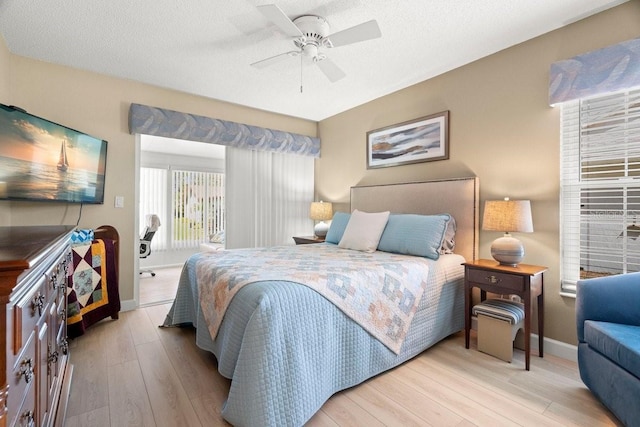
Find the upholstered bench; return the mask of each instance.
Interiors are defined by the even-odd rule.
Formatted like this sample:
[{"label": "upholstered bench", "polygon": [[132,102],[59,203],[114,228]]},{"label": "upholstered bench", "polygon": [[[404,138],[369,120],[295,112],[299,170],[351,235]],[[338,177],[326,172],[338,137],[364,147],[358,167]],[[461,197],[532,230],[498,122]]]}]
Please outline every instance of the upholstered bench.
[{"label": "upholstered bench", "polygon": [[487,299],[479,304],[475,305],[472,310],[473,315],[477,316],[478,324],[478,350],[508,362],[511,362],[513,355],[513,344],[518,330],[523,328],[524,316],[524,305],[521,303],[504,299]]}]

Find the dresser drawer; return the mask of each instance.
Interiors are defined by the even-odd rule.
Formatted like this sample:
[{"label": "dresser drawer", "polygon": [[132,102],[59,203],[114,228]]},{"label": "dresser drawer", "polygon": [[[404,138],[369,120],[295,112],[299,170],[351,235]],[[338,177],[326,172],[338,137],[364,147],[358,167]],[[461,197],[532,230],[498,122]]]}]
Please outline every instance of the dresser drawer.
[{"label": "dresser drawer", "polygon": [[35,394],[35,387],[31,387],[31,391],[29,393],[26,397],[22,405],[16,414],[17,416],[14,426],[17,427],[32,427],[37,425],[36,412],[35,401],[36,403]]},{"label": "dresser drawer", "polygon": [[37,283],[16,305],[14,311],[13,348],[13,354],[18,354],[30,333],[33,331],[40,318],[46,314],[47,302],[47,291],[48,281],[44,275],[38,279]]},{"label": "dresser drawer", "polygon": [[507,291],[523,292],[525,288],[525,278],[522,276],[497,272],[489,271],[481,269],[468,268],[467,275],[467,279],[471,282],[492,287],[503,289]]},{"label": "dresser drawer", "polygon": [[[35,414],[35,387],[37,370],[36,347],[36,332],[32,329],[30,334],[27,338],[26,344],[23,350],[15,360],[7,379],[10,391],[8,395],[7,407],[9,411],[13,416],[18,417],[25,411],[32,410]],[[19,411],[20,407],[24,408],[24,411]],[[19,419],[16,425],[21,425]]]},{"label": "dresser drawer", "polygon": [[45,274],[46,283],[47,301],[58,299],[62,295],[66,293],[67,279],[68,257],[65,255],[60,261],[51,266],[51,268]]}]

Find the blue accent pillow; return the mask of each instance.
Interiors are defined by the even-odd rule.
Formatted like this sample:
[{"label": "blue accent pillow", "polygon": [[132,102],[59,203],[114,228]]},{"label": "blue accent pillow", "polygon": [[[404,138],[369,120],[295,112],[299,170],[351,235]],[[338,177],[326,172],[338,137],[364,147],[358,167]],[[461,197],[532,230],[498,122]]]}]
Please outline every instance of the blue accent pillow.
[{"label": "blue accent pillow", "polygon": [[448,224],[451,219],[450,214],[428,215],[406,214],[395,214],[390,216],[379,243],[378,250],[393,253],[426,257],[435,260],[439,259]]},{"label": "blue accent pillow", "polygon": [[71,238],[71,246],[90,244],[94,239],[94,229],[77,229],[72,232]]},{"label": "blue accent pillow", "polygon": [[329,229],[325,238],[325,242],[334,244],[338,244],[342,238],[347,225],[350,219],[351,214],[342,212],[336,212],[333,217]]}]

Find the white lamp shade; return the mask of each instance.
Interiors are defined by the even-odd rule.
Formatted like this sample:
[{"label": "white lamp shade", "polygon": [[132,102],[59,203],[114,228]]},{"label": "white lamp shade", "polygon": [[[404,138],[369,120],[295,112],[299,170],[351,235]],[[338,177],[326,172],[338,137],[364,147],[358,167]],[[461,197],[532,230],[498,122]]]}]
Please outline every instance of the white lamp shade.
[{"label": "white lamp shade", "polygon": [[319,201],[321,202],[312,202],[310,206],[310,212],[309,217],[314,220],[319,221],[329,220],[332,219],[333,215],[332,207],[332,203]]},{"label": "white lamp shade", "polygon": [[491,231],[512,232],[533,232],[533,228],[530,201],[528,200],[508,200],[486,201],[483,217],[483,230]]}]

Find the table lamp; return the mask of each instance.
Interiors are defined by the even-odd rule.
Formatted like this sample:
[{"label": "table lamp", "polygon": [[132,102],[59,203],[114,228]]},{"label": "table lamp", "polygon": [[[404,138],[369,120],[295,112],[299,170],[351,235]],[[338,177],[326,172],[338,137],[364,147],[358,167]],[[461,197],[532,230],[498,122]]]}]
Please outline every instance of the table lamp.
[{"label": "table lamp", "polygon": [[533,232],[531,209],[529,200],[510,200],[506,197],[504,200],[492,201],[486,201],[483,217],[483,224],[482,229],[489,231],[501,231],[505,233],[504,236],[497,239],[491,245],[491,256],[502,265],[515,266],[523,260],[524,256],[524,247],[522,243],[510,234],[510,232]]},{"label": "table lamp", "polygon": [[327,202],[319,201],[321,202],[312,202],[310,208],[310,218],[315,221],[320,221],[315,225],[314,230],[314,234],[318,237],[325,237],[327,233],[329,226],[323,221],[332,219],[333,214],[332,209],[332,204]]}]

